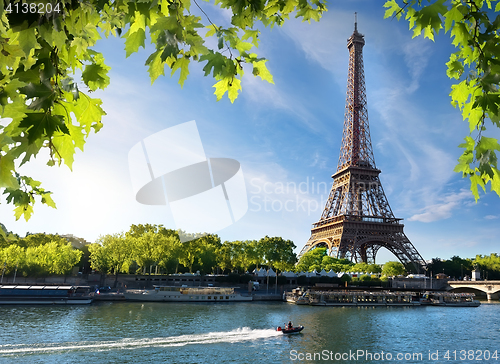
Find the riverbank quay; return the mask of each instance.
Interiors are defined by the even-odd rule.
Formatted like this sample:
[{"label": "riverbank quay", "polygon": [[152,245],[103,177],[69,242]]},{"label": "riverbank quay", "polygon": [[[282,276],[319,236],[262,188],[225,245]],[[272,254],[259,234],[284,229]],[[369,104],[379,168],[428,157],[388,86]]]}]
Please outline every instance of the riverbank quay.
[{"label": "riverbank quay", "polygon": [[[156,286],[189,287],[233,287],[242,294],[255,296],[255,301],[279,301],[285,292],[290,292],[298,287],[310,288],[317,287],[337,287],[334,289],[353,290],[362,290],[372,292],[388,290],[393,292],[404,291],[422,292],[431,291],[450,291],[462,293],[475,293],[478,299],[488,299],[487,294],[471,287],[456,288],[452,286],[459,283],[463,285],[465,281],[450,281],[446,279],[440,279],[401,277],[391,279],[378,286],[372,284],[360,282],[350,283],[346,287],[344,282],[321,283],[326,277],[307,277],[301,276],[297,279],[291,278],[276,280],[249,274],[235,275],[216,275],[212,274],[202,275],[195,273],[169,274],[165,275],[157,274],[145,275],[131,274],[108,275],[93,273],[95,274],[75,274],[71,276],[29,277],[3,277],[3,284],[20,285],[58,285],[89,286],[95,289],[103,287],[112,287],[111,292],[105,292],[101,290],[95,301],[118,301],[123,300],[124,296],[116,293],[129,289],[152,289]],[[480,280],[481,284],[487,289],[493,289],[486,280]],[[495,302],[496,295],[489,294]]]},{"label": "riverbank quay", "polygon": [[[5,277],[3,281],[12,284],[54,285],[59,284],[86,285],[93,287],[94,291],[99,291],[96,296],[95,301],[119,301],[125,299],[122,293],[127,290],[152,290],[156,287],[210,287],[233,288],[242,295],[252,296],[256,296],[255,301],[281,301],[284,293],[296,287],[296,284],[285,284],[276,286],[274,281],[261,283],[253,277],[245,277],[248,281],[240,282],[231,278],[235,278],[225,275],[205,275],[185,273],[183,274],[157,275],[133,275],[121,274],[117,276],[113,275],[90,274],[86,275],[81,274],[74,276],[58,276],[33,278],[27,277],[17,277],[13,283],[11,277]],[[105,286],[106,290],[99,290]]]},{"label": "riverbank quay", "polygon": [[395,288],[391,290],[376,287],[371,290],[363,290],[358,287],[342,287],[325,284],[307,288],[299,287],[284,293],[261,291],[247,291],[233,287],[224,287],[202,286],[194,287],[156,286],[152,289],[124,289],[113,290],[108,287],[92,290],[87,286],[82,287],[74,286],[24,286],[20,285],[0,286],[0,304],[25,304],[29,305],[46,304],[79,304],[103,301],[124,302],[190,302],[211,302],[215,303],[230,302],[273,301],[293,303],[299,305],[328,306],[408,306],[429,305],[475,307],[479,306],[480,302],[474,299],[474,293],[458,293],[442,291],[424,291],[418,292]]}]

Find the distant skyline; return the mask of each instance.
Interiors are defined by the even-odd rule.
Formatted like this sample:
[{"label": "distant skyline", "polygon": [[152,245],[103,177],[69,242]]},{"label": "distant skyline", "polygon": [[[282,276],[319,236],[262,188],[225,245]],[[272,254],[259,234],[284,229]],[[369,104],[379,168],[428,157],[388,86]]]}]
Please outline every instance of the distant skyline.
[{"label": "distant skyline", "polygon": [[[246,68],[239,97],[232,105],[226,97],[217,103],[212,86],[215,80],[203,76],[203,64],[191,63],[189,76],[182,89],[177,82],[179,75],[160,77],[152,86],[144,63],[154,47],[150,45],[125,59],[124,40],[112,38],[99,41],[95,49],[103,53],[110,70],[111,85],[104,91],[94,92],[93,97],[101,97],[106,114],[101,132],[89,137],[84,153],[77,152],[72,172],[66,167],[46,167],[47,156],[39,155],[36,161],[22,167],[21,172],[41,181],[44,188],[53,192],[57,210],[36,203],[34,215],[29,222],[15,220],[11,206],[1,197],[0,220],[8,229],[23,236],[28,232],[72,234],[93,243],[100,236],[127,231],[131,224],[161,224],[170,229],[176,229],[170,207],[142,205],[136,202],[129,174],[127,155],[133,146],[148,136],[175,125],[195,119],[207,158],[229,157],[240,162],[248,193],[248,211],[239,221],[217,233],[223,241],[259,239],[267,235],[278,236],[294,241],[297,254],[310,237],[311,224],[319,220],[332,184],[331,175],[336,171],[342,137],[348,64],[347,39],[354,30],[354,12],[358,12],[358,31],[365,35],[366,44],[363,51],[370,129],[376,165],[381,170],[380,179],[393,212],[405,225],[405,233],[424,259],[439,258],[448,259],[452,256],[470,257],[498,252],[500,229],[500,199],[495,193],[481,194],[481,198],[476,204],[470,190],[470,182],[452,171],[462,150],[458,147],[468,133],[468,125],[450,103],[449,93],[452,82],[446,75],[446,64],[453,49],[448,34],[440,33],[435,42],[420,37],[412,39],[407,22],[384,19],[383,1],[355,0],[330,5],[321,22],[308,24],[291,18],[283,27],[270,30],[261,27],[261,45],[255,52],[268,59],[267,65],[274,78],[273,85],[252,76],[250,67]],[[214,23],[228,25],[227,12],[215,9],[204,3]],[[382,248],[377,256],[377,264],[397,258]],[[500,138],[500,131],[495,130],[492,135]]]}]

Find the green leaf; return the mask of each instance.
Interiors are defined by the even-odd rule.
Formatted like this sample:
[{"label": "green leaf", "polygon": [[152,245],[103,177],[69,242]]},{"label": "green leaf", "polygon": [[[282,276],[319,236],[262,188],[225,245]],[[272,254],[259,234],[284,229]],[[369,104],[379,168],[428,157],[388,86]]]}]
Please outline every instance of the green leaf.
[{"label": "green leaf", "polygon": [[19,188],[19,184],[16,178],[12,174],[15,169],[14,163],[14,159],[13,155],[9,154],[0,155],[0,188],[11,188],[15,189]]},{"label": "green leaf", "polygon": [[177,69],[180,69],[179,83],[183,88],[183,85],[189,73],[189,69],[188,68],[190,61],[187,57],[181,57],[183,58],[179,58],[173,63],[172,67],[171,76],[173,76],[173,75]]},{"label": "green leaf", "polygon": [[464,121],[468,119],[469,127],[470,132],[472,132],[476,129],[482,124],[483,118],[483,110],[479,107],[474,107],[472,106],[476,103],[470,102],[465,104],[462,114]]},{"label": "green leaf", "polygon": [[461,22],[459,23],[455,23],[451,30],[451,35],[454,39],[452,42],[453,45],[458,46],[463,45],[464,47],[468,45],[468,41],[470,37],[469,31],[467,27],[468,26]]},{"label": "green leaf", "polygon": [[26,132],[28,135],[28,141],[31,145],[34,141],[43,137],[51,137],[55,131],[60,131],[64,133],[69,133],[68,129],[64,123],[63,117],[59,115],[52,115],[45,113],[28,113],[25,118],[21,121],[20,126],[27,128]]},{"label": "green leaf", "polygon": [[446,63],[447,67],[448,67],[447,72],[447,76],[450,78],[454,78],[458,80],[462,74],[464,70],[464,67],[462,63],[458,60],[456,52],[455,54],[451,54],[450,59],[450,61]]},{"label": "green leaf", "polygon": [[394,16],[396,16],[398,20],[399,20],[402,14],[401,8],[395,0],[389,0],[391,1],[386,1],[386,3],[382,6],[385,8],[389,8],[385,11],[384,18],[385,19]]},{"label": "green leaf", "polygon": [[42,196],[41,202],[55,209],[57,208],[55,203],[52,198],[51,194],[53,193],[51,192],[45,192]]},{"label": "green leaf", "polygon": [[[248,38],[252,38],[252,42],[251,43],[256,47],[258,47],[258,43],[259,41],[258,37],[260,33],[260,31],[259,30],[255,30],[247,29],[249,30],[245,30],[243,35],[241,38],[242,41],[244,41],[248,39]],[[287,4],[288,3],[295,3],[295,0],[288,0]]]},{"label": "green leaf", "polygon": [[474,196],[476,203],[479,198],[478,187],[478,185],[482,187],[483,191],[485,191],[485,185],[483,180],[480,176],[476,174],[471,174],[473,175],[470,175],[471,188],[470,188]]},{"label": "green leaf", "polygon": [[96,127],[100,128],[101,120],[102,116],[106,114],[101,107],[102,101],[99,99],[90,98],[88,97],[80,97],[77,102],[72,111],[73,111],[79,124],[80,124],[88,135],[92,127],[96,128]]},{"label": "green leaf", "polygon": [[446,33],[451,29],[452,25],[460,22],[464,19],[463,15],[459,9],[459,6],[462,7],[462,5],[454,4],[449,11],[444,14],[445,20],[445,31]]},{"label": "green leaf", "polygon": [[52,139],[53,146],[57,152],[55,155],[60,164],[63,161],[72,171],[72,166],[74,161],[75,147],[72,135],[69,135],[61,133],[56,133]]},{"label": "green leaf", "polygon": [[489,112],[487,115],[491,121],[496,127],[500,128],[500,116]]},{"label": "green leaf", "polygon": [[24,102],[15,102],[7,104],[3,107],[2,114],[2,118],[10,118],[12,119],[11,128],[14,128],[14,126],[17,126],[20,121],[26,116],[26,112],[28,111],[27,107]]},{"label": "green leaf", "polygon": [[447,0],[438,0],[430,5],[424,7],[418,12],[420,17],[419,22],[426,25],[431,27],[437,34],[442,27],[442,23],[441,16],[446,13],[447,9],[444,3]]},{"label": "green leaf", "polygon": [[19,32],[18,40],[19,44],[19,45],[25,54],[25,58],[29,56],[32,49],[40,48],[35,33],[35,29],[33,28],[29,28]]},{"label": "green leaf", "polygon": [[488,137],[482,136],[475,148],[476,152],[476,159],[480,159],[482,154],[486,153],[484,152],[495,150],[500,151],[500,144],[499,144],[497,139]]},{"label": "green leaf", "polygon": [[19,156],[24,153],[25,155],[19,166],[21,166],[26,163],[30,160],[32,156],[36,156],[42,147],[43,145],[43,140],[38,139],[36,140],[30,144],[26,143],[22,143],[11,150],[14,152]]},{"label": "green leaf", "polygon": [[500,102],[500,95],[495,93],[489,93],[483,92],[483,94],[482,95],[477,97],[476,99],[476,103],[481,107],[482,111],[489,111],[493,113],[494,114],[498,114],[498,105]]},{"label": "green leaf", "polygon": [[241,83],[240,79],[236,78],[234,78],[232,83],[229,84],[228,91],[228,97],[230,100],[232,104],[236,98],[238,95],[238,91],[242,90],[241,89]]},{"label": "green leaf", "polygon": [[232,104],[238,95],[238,91],[241,90],[241,81],[234,77],[226,77],[221,80],[214,85],[215,91],[214,93],[217,97],[218,102],[227,91],[228,93],[228,97]]},{"label": "green leaf", "polygon": [[[286,0],[285,6],[283,7],[282,12],[284,14],[288,14],[294,11],[297,5],[299,5],[299,1],[295,0]],[[257,44],[254,43],[254,44],[257,48]],[[242,38],[242,40],[246,40],[244,39]],[[256,40],[256,38],[253,39]]]},{"label": "green leaf", "polygon": [[3,44],[3,49],[2,54],[5,56],[9,56],[11,59],[9,63],[10,66],[10,62],[14,62],[15,61],[11,58],[16,58],[25,56],[25,54],[23,50],[19,45],[5,43],[7,44]]},{"label": "green leaf", "polygon": [[82,74],[82,78],[86,85],[93,91],[97,90],[98,88],[103,89],[108,86],[110,82],[110,78],[107,74],[110,69],[111,68],[103,64],[90,64],[85,66],[85,68]]},{"label": "green leaf", "polygon": [[[17,100],[20,96],[17,90],[27,85],[26,83],[16,78],[14,78],[2,87],[0,88],[0,92],[1,98],[9,99],[12,101],[17,101]],[[7,102],[1,104],[7,105]]]},{"label": "green leaf", "polygon": [[146,16],[138,11],[134,11],[134,21],[131,25],[129,30],[130,34],[134,33],[140,30],[144,31],[145,33],[146,27]]},{"label": "green leaf", "polygon": [[493,177],[490,179],[491,183],[491,190],[495,192],[500,196],[500,173],[498,169],[494,168],[493,169]]},{"label": "green leaf", "polygon": [[153,84],[156,79],[161,75],[164,75],[164,68],[165,64],[162,60],[162,52],[161,50],[157,50],[157,51],[150,55],[150,56],[146,62],[146,64],[148,67],[148,72],[150,76],[151,80],[151,84]]},{"label": "green leaf", "polygon": [[253,72],[254,76],[258,76],[262,78],[261,79],[266,81],[272,84],[274,84],[273,78],[271,73],[268,70],[265,64],[268,60],[262,60],[253,63],[254,69],[253,67]]},{"label": "green leaf", "polygon": [[236,49],[240,52],[240,54],[244,53],[253,48],[253,46],[252,44],[247,42],[237,41],[234,47]]},{"label": "green leaf", "polygon": [[277,1],[278,0],[269,0],[266,7],[264,10],[264,14],[268,17],[275,14],[280,10],[280,6]]},{"label": "green leaf", "polygon": [[26,86],[21,88],[20,87],[20,92],[26,95],[26,97],[30,99],[32,98],[34,99],[29,106],[30,109],[38,110],[43,109],[46,111],[51,108],[57,95],[54,90],[45,83],[39,84],[35,84],[31,83]]},{"label": "green leaf", "polygon": [[206,31],[205,37],[209,37],[215,35],[218,30],[218,28],[214,25],[209,25],[204,28],[208,28],[207,33]]},{"label": "green leaf", "polygon": [[222,74],[222,71],[226,63],[227,58],[223,56],[223,55],[219,53],[215,53],[210,49],[208,53],[200,57],[200,62],[207,60],[207,64],[205,65],[203,69],[205,72],[205,76],[209,75],[213,68],[212,74],[215,77]]},{"label": "green leaf", "polygon": [[452,90],[450,94],[450,95],[452,99],[452,103],[454,106],[458,106],[461,110],[466,101],[468,100],[471,94],[471,91],[468,83],[466,79],[457,85],[452,85]]},{"label": "green leaf", "polygon": [[18,206],[14,209],[14,213],[16,220],[16,221],[20,219],[21,216],[24,216],[25,221],[28,221],[33,213],[33,206],[27,203],[28,204],[23,204],[19,206]]},{"label": "green leaf", "polygon": [[464,148],[467,150],[472,152],[474,150],[475,142],[473,138],[469,136],[468,135],[465,139],[466,142],[459,145],[460,148]]},{"label": "green leaf", "polygon": [[321,16],[321,12],[316,9],[314,9],[310,6],[309,5],[305,7],[298,11],[296,17],[303,17],[303,21],[308,21],[310,24],[310,20],[312,19],[318,22],[319,21]]},{"label": "green leaf", "polygon": [[77,84],[74,81],[71,77],[64,78],[66,79],[61,80],[61,86],[64,91],[71,93],[72,97],[73,100],[77,100],[79,97],[79,92]]},{"label": "green leaf", "polygon": [[85,38],[81,37],[75,37],[71,43],[71,47],[75,47],[76,54],[78,57],[82,57],[86,52],[88,47],[89,47],[89,44]]},{"label": "green leaf", "polygon": [[141,45],[144,49],[145,47],[145,41],[146,37],[145,32],[143,29],[139,29],[135,32],[130,34],[130,29],[124,36],[125,39],[126,37],[125,43],[126,57],[128,57],[133,53],[137,52],[139,48]]}]

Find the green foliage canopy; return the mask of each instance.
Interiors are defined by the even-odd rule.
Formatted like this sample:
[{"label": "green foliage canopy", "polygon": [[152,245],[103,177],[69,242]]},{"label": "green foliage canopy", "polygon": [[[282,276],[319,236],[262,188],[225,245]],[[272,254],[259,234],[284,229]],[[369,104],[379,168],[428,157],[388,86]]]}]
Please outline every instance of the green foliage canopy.
[{"label": "green foliage canopy", "polygon": [[217,267],[224,271],[236,271],[245,272],[252,266],[258,266],[265,263],[280,270],[292,269],[297,259],[293,250],[296,246],[289,240],[285,240],[280,237],[266,237],[258,241],[237,241],[221,243],[220,237],[214,234],[204,235],[190,241],[181,243],[177,231],[166,229],[160,225],[140,224],[131,226],[130,230],[123,234],[107,235],[102,237],[95,243],[89,245],[91,267],[103,273],[115,273],[146,272],[151,274],[152,272],[177,273],[180,265],[181,271],[208,273],[214,272]]},{"label": "green foliage canopy", "polygon": [[[16,220],[23,216],[27,221],[32,214],[35,197],[48,206],[56,207],[50,192],[41,187],[41,182],[18,173],[18,168],[38,155],[42,149],[48,150],[48,166],[66,164],[71,170],[76,149],[83,150],[88,135],[100,131],[105,113],[100,99],[89,97],[92,91],[106,88],[110,82],[108,74],[110,67],[106,65],[103,55],[92,48],[101,37],[120,36],[125,39],[125,52],[126,58],[145,46],[146,37],[150,39],[155,48],[145,62],[152,82],[165,73],[165,66],[169,67],[171,76],[178,72],[181,87],[188,77],[190,62],[204,63],[205,76],[212,76],[216,81],[214,85],[216,98],[220,100],[225,93],[233,103],[241,89],[241,80],[246,69],[255,76],[272,83],[273,79],[266,66],[267,60],[252,52],[259,44],[258,24],[270,27],[283,24],[292,12],[305,21],[318,20],[326,9],[323,0],[265,0],[259,1],[217,0],[211,5],[231,13],[230,24],[214,24],[196,0],[59,0],[49,8],[43,5],[41,13],[22,13],[21,0],[9,2],[0,1],[0,117],[10,119],[9,123],[0,126],[0,189],[4,189],[8,203],[13,204]],[[208,39],[215,39],[213,47],[208,46]],[[49,0],[39,0],[38,4],[49,4]],[[203,17],[193,14],[200,11]]]},{"label": "green foliage canopy", "polygon": [[437,258],[433,258],[430,263],[427,267],[427,272],[435,274],[444,273],[453,278],[457,278],[471,275],[471,271],[473,268],[473,259],[463,259],[457,256],[453,256],[448,260]]},{"label": "green foliage canopy", "polygon": [[404,266],[401,262],[391,261],[384,263],[381,274],[387,277],[394,277],[399,275],[403,275],[407,272]]},{"label": "green foliage canopy", "polygon": [[496,151],[500,151],[500,145],[497,139],[487,136],[487,127],[500,127],[500,115],[499,111],[500,99],[499,87],[500,83],[500,36],[499,32],[500,22],[500,2],[496,0],[390,0],[385,3],[386,10],[385,17],[405,18],[409,23],[409,27],[415,37],[423,33],[425,38],[434,39],[441,29],[448,33],[457,51],[451,54],[447,67],[447,76],[456,81],[450,93],[452,105],[460,110],[464,121],[468,122],[470,133],[465,139],[465,143],[460,145],[464,150],[458,161],[455,171],[470,179],[471,190],[476,200],[479,198],[478,185],[485,191],[486,185],[490,182],[490,189],[500,195],[500,172],[498,168]]},{"label": "green foliage canopy", "polygon": [[[318,247],[302,255],[298,263],[295,267],[295,272],[311,272],[315,269],[319,273],[323,268],[325,271],[344,272],[354,271],[359,272],[364,272],[364,266],[357,265],[357,270],[352,267],[356,267],[356,265],[347,259],[338,259],[327,255],[327,247]],[[381,268],[368,268],[369,269],[379,269]],[[367,264],[370,267],[372,266]]]},{"label": "green foliage canopy", "polygon": [[500,280],[500,257],[497,253],[493,253],[488,256],[477,255],[473,262],[473,266],[474,265],[481,271],[483,271],[483,279],[487,279]]},{"label": "green foliage canopy", "polygon": [[28,276],[38,276],[52,274],[67,274],[80,260],[83,252],[73,248],[71,244],[66,242],[62,242],[59,240],[51,241],[49,240],[42,244],[35,244],[25,247],[16,243],[10,245],[0,250],[0,263],[3,274],[8,274],[17,269],[21,270],[23,275]]},{"label": "green foliage canopy", "polygon": [[217,253],[218,257],[217,261],[219,266],[223,271],[228,269],[232,272],[235,271],[244,272],[248,271],[249,267],[253,265],[257,267],[264,262],[264,253],[262,244],[258,241],[252,240],[247,240],[245,241],[225,241],[219,248]]},{"label": "green foliage canopy", "polygon": [[270,237],[266,236],[259,241],[265,260],[266,260],[267,264],[278,270],[283,271],[292,269],[295,264],[297,259],[296,255],[293,251],[296,246],[294,244],[291,240],[285,240],[280,237]]}]

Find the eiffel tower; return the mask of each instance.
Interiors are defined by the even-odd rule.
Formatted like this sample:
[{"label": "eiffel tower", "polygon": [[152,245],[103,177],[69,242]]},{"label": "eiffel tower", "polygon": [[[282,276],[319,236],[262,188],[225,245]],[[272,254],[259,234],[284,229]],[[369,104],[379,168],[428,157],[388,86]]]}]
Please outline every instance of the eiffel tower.
[{"label": "eiffel tower", "polygon": [[310,238],[300,253],[299,257],[318,246],[326,246],[331,257],[346,258],[354,262],[374,263],[378,250],[383,247],[393,253],[409,271],[420,272],[427,264],[403,232],[402,219],[395,217],[390,207],[379,178],[380,170],[376,168],[371,142],[369,127],[362,50],[365,43],[364,36],[358,32],[356,19],[354,32],[346,43],[350,53],[345,114],[341,149],[337,171],[332,177],[334,181],[326,205],[319,221],[313,224]]}]

